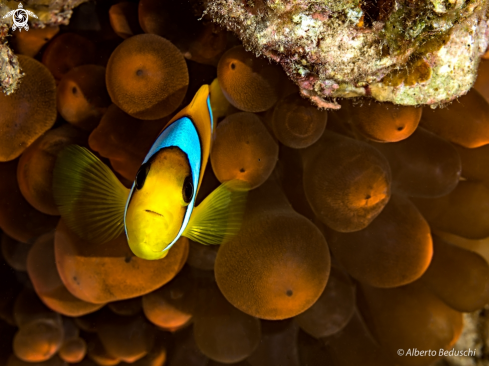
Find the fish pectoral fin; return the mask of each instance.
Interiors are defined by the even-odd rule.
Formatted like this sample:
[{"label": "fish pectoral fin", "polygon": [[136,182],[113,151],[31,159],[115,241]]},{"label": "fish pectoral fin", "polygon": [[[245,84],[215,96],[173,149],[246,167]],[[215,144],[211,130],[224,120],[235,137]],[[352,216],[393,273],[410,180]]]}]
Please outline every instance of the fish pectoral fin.
[{"label": "fish pectoral fin", "polygon": [[226,241],[236,234],[240,229],[243,216],[246,205],[246,200],[248,187],[246,183],[238,180],[234,180],[223,183],[201,202],[201,204],[194,209],[183,235],[192,240],[206,245],[213,244],[220,244]]},{"label": "fish pectoral fin", "polygon": [[129,192],[106,165],[87,149],[76,145],[70,145],[60,152],[53,171],[53,190],[54,198],[62,217],[70,228],[80,237],[94,243],[105,243],[118,237],[124,231],[124,211]]}]

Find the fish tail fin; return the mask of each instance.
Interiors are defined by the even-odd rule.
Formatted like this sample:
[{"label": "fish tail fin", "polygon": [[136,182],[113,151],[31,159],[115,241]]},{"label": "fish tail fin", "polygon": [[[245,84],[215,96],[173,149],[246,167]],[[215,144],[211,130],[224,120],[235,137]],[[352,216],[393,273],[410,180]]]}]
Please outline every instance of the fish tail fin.
[{"label": "fish tail fin", "polygon": [[228,240],[238,232],[240,228],[246,204],[246,200],[248,188],[245,182],[237,180],[232,180],[222,184],[203,200],[200,205],[196,207],[184,232],[183,235],[192,240],[206,245],[213,244],[221,244]]},{"label": "fish tail fin", "polygon": [[62,150],[57,159],[53,173],[53,190],[54,198],[62,217],[71,229],[82,238],[94,243],[104,243],[114,239],[121,234],[124,229],[124,213],[126,202],[129,192],[106,165],[87,149],[76,145],[70,145]]}]

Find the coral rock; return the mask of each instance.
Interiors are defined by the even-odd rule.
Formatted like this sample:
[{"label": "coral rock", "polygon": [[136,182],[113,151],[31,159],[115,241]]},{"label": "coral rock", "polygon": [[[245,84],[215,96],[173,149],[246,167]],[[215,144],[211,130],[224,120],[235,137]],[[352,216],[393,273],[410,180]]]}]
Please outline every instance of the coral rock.
[{"label": "coral rock", "polygon": [[384,1],[380,2],[369,1],[261,0],[248,1],[236,0],[206,0],[206,12],[214,20],[237,34],[247,49],[253,50],[257,55],[263,54],[281,64],[289,76],[301,89],[302,94],[312,99],[321,108],[340,108],[338,104],[324,98],[340,97],[371,96],[380,101],[389,101],[401,105],[435,104],[446,102],[466,93],[475,81],[478,63],[487,46],[488,38],[486,19],[487,1],[481,0],[470,2],[465,0],[449,3],[436,0],[424,0],[413,2]]}]

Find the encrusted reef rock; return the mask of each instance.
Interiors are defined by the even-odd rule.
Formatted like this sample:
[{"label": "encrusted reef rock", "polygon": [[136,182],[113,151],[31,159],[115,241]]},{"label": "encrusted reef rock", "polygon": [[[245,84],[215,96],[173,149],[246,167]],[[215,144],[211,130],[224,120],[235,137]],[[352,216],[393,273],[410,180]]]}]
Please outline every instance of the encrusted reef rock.
[{"label": "encrusted reef rock", "polygon": [[[8,26],[0,23],[0,90],[1,90],[8,95],[16,89],[22,74],[20,70],[19,63],[17,58],[13,52],[3,40],[3,39],[8,32]],[[0,21],[2,20],[0,17]]]},{"label": "encrusted reef rock", "polygon": [[365,96],[402,105],[439,104],[446,103],[467,92],[475,80],[480,57],[487,49],[489,34],[487,19],[488,0],[207,0],[205,12],[224,27],[235,32],[247,48],[258,55],[262,54],[280,63],[288,75],[300,88],[303,95],[308,97],[321,108],[340,108],[334,98]]},{"label": "encrusted reef rock", "polygon": [[[19,66],[17,58],[8,45],[6,37],[13,22],[11,17],[3,18],[8,12],[18,8],[19,1],[10,1],[0,0],[0,90],[8,95],[15,91],[23,74]],[[29,18],[29,26],[33,28],[43,28],[47,26],[67,25],[72,14],[72,9],[88,0],[27,0],[22,2],[24,9],[34,12],[38,18]]]}]

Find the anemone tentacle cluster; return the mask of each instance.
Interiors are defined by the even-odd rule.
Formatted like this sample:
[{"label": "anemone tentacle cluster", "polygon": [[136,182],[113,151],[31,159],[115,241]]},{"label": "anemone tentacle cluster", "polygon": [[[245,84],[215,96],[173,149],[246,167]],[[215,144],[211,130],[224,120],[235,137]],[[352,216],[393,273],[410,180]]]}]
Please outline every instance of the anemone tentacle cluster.
[{"label": "anemone tentacle cluster", "polygon": [[[17,89],[23,74],[16,57],[10,48],[5,38],[8,34],[8,30],[13,23],[12,17],[3,18],[8,12],[17,7],[18,2],[14,1],[0,1],[0,90],[4,93],[8,95],[12,93]],[[29,0],[25,2],[26,9],[34,12],[38,19],[33,18],[29,20],[32,25],[32,29],[42,29],[46,27],[55,27],[68,24],[75,7],[87,1],[88,0],[56,0],[46,2],[37,0]]]}]

